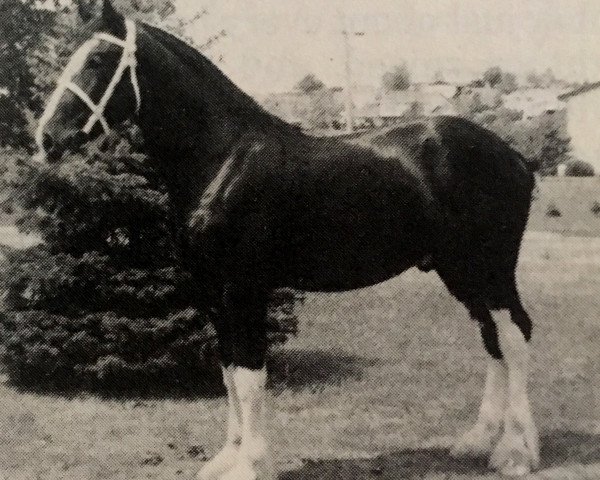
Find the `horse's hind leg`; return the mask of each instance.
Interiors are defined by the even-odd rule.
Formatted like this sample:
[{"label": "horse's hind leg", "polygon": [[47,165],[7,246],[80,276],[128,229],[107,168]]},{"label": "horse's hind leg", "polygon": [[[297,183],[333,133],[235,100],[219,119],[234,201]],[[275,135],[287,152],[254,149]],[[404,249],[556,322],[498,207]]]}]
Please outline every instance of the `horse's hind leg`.
[{"label": "horse's hind leg", "polygon": [[481,334],[487,354],[487,373],[483,396],[475,425],[460,437],[453,447],[451,453],[456,456],[481,456],[490,454],[502,431],[508,385],[507,370],[502,358],[498,338],[496,325],[489,310],[484,304],[477,303],[468,305],[470,316],[479,323]]},{"label": "horse's hind leg", "polygon": [[489,356],[486,384],[477,422],[457,443],[452,451],[456,454],[481,454],[491,452],[490,466],[508,475],[524,475],[539,465],[539,453],[538,436],[531,412],[527,391],[527,380],[529,364],[529,342],[531,335],[531,321],[522,306],[515,288],[510,288],[511,293],[502,303],[495,300],[489,304],[494,310],[489,309],[484,302],[470,308],[471,313],[480,324],[483,341]]},{"label": "horse's hind leg", "polygon": [[531,322],[528,315],[523,308],[517,296],[516,301],[510,309],[500,309],[492,313],[497,329],[499,343],[508,377],[507,400],[504,418],[504,431],[490,458],[490,465],[501,472],[508,475],[522,475],[538,467],[540,459],[538,435],[532,415],[527,390],[527,381],[530,359],[530,355],[528,342],[531,334]]}]

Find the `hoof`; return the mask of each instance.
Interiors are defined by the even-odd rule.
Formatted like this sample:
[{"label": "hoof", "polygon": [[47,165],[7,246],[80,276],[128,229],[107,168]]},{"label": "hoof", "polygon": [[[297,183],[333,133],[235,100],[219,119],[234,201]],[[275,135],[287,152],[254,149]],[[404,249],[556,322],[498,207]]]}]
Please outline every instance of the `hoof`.
[{"label": "hoof", "polygon": [[539,465],[539,452],[537,448],[537,439],[527,442],[524,434],[514,435],[505,434],[496,447],[490,459],[490,467],[504,475],[509,476],[523,476],[536,469]]},{"label": "hoof", "polygon": [[471,429],[463,434],[456,442],[450,450],[450,454],[454,457],[485,457],[491,453],[495,442],[498,438],[500,431],[500,426],[489,423],[478,423]]},{"label": "hoof", "polygon": [[219,480],[276,480],[276,476],[272,465],[270,461],[266,459],[260,459],[252,461],[246,458],[242,458],[236,463],[234,467],[229,470],[219,477]]},{"label": "hoof", "polygon": [[196,476],[197,480],[218,480],[224,474],[233,468],[236,464],[239,453],[239,448],[235,446],[226,446],[214,457],[206,463]]},{"label": "hoof", "polygon": [[517,477],[523,476],[529,474],[533,468],[530,461],[525,453],[517,449],[513,449],[509,451],[501,454],[494,454],[490,460],[490,467],[497,471],[503,475]]}]

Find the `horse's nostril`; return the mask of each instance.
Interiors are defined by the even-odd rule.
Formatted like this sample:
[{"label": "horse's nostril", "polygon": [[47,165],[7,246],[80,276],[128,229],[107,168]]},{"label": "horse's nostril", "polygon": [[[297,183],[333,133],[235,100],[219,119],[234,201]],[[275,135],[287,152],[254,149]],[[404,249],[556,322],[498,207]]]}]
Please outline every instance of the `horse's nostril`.
[{"label": "horse's nostril", "polygon": [[54,142],[52,138],[49,134],[45,133],[44,132],[42,139],[42,145],[43,149],[47,152],[51,151],[54,145]]}]

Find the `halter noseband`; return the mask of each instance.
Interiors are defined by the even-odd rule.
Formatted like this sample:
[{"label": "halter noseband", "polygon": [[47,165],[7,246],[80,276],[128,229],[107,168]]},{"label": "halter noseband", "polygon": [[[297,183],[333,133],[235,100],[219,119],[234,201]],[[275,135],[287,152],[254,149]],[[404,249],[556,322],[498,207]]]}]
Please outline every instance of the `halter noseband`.
[{"label": "halter noseband", "polygon": [[70,91],[82,100],[88,107],[92,113],[89,119],[82,129],[84,133],[89,134],[96,123],[100,122],[105,133],[109,132],[110,128],[104,114],[107,105],[122,77],[126,69],[129,68],[131,81],[136,99],[136,112],[139,112],[141,104],[141,97],[139,84],[136,71],[136,27],[133,21],[125,19],[126,35],[125,41],[112,35],[103,32],[95,34],[93,38],[98,41],[105,41],[121,47],[123,51],[119,64],[112,78],[98,104],[95,104],[88,94],[77,85],[71,81],[66,84],[65,88]]}]

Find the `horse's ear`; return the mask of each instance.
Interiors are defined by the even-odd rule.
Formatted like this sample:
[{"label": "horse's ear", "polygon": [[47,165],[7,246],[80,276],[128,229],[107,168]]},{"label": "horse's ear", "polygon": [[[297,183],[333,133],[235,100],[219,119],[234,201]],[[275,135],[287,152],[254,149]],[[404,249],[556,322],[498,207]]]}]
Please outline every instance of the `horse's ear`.
[{"label": "horse's ear", "polygon": [[119,36],[124,35],[124,22],[123,18],[117,11],[110,0],[78,0],[77,4],[79,14],[84,23],[84,32],[95,31],[105,31],[114,35]]},{"label": "horse's ear", "polygon": [[118,22],[121,17],[112,4],[111,0],[104,0],[102,8],[102,16],[104,21],[106,25],[113,25]]},{"label": "horse's ear", "polygon": [[79,0],[77,3],[77,8],[79,15],[84,22],[89,22],[95,19],[100,18],[103,7],[104,0]]},{"label": "horse's ear", "polygon": [[77,3],[78,11],[80,16],[84,22],[96,21],[100,21],[109,26],[119,19],[119,15],[112,4],[110,0],[79,0]]}]

